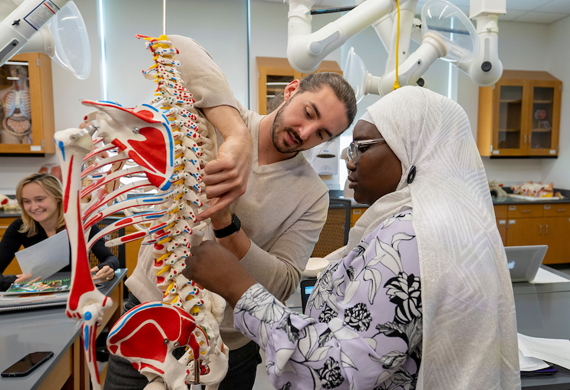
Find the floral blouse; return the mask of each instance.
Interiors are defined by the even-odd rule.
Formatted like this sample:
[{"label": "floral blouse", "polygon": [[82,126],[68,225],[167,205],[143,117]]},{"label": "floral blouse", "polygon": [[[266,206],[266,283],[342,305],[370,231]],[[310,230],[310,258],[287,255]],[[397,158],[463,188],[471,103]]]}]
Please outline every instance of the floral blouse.
[{"label": "floral blouse", "polygon": [[281,389],[415,389],[421,357],[422,331],[422,310],[419,261],[416,239],[412,225],[412,209],[386,219],[343,259],[329,266],[318,280],[307,304],[308,316],[292,311],[276,299],[259,284],[252,286],[239,300],[234,310],[234,326],[245,335],[255,341],[266,352],[268,376],[276,388]]}]

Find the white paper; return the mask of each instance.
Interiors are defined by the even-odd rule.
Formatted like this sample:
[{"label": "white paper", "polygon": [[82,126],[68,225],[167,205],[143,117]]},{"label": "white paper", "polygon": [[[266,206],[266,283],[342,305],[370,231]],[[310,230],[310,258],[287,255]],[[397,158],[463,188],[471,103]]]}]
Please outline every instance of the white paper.
[{"label": "white paper", "polygon": [[570,279],[565,278],[542,268],[539,268],[538,272],[536,276],[530,283],[536,284],[557,283],[566,282],[570,282]]},{"label": "white paper", "polygon": [[536,358],[530,357],[525,357],[519,349],[519,359],[520,371],[534,371],[546,368],[551,366],[542,360]]},{"label": "white paper", "polygon": [[66,229],[51,237],[16,253],[17,260],[23,273],[31,273],[33,278],[40,277],[45,278],[50,276],[57,272],[69,264],[70,255],[69,250],[69,241]]},{"label": "white paper", "polygon": [[555,339],[537,338],[523,335],[518,332],[518,341],[519,351],[526,357],[530,357],[543,360],[550,363],[556,364],[565,368],[570,369],[570,341],[563,339]]}]

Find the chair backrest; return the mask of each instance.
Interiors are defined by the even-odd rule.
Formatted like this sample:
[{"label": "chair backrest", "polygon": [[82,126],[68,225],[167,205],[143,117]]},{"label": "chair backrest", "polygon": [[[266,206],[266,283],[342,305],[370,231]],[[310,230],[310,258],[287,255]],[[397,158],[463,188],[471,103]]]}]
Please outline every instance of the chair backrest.
[{"label": "chair backrest", "polygon": [[[114,255],[119,259],[120,268],[126,268],[126,252],[125,245],[118,245],[120,246],[111,247],[109,248]],[[113,223],[120,219],[120,217],[107,217],[102,220],[97,224],[100,230],[112,223]],[[126,229],[122,228],[109,234],[104,237],[105,241],[117,238],[125,235],[125,230]],[[94,254],[90,251],[89,256],[90,266],[91,268],[98,265],[98,261]]]},{"label": "chair backrest", "polygon": [[327,219],[312,253],[311,257],[323,257],[337,249],[347,244],[350,227],[351,203],[350,199],[330,199]]}]

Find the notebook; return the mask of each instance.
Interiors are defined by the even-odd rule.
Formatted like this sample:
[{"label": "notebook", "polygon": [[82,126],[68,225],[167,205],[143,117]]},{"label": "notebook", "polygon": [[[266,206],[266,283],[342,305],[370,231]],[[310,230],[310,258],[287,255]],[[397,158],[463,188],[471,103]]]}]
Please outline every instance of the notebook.
[{"label": "notebook", "polygon": [[530,282],[535,278],[548,248],[548,245],[534,245],[530,246],[515,246],[505,247],[506,255],[510,274],[512,282]]}]

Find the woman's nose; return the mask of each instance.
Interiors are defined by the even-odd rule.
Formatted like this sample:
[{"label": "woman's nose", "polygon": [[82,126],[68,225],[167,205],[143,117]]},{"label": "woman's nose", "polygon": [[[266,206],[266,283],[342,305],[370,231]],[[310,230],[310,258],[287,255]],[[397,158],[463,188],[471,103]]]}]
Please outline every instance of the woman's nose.
[{"label": "woman's nose", "polygon": [[353,171],[356,169],[356,164],[351,160],[347,160],[347,161],[346,165],[348,170]]}]

